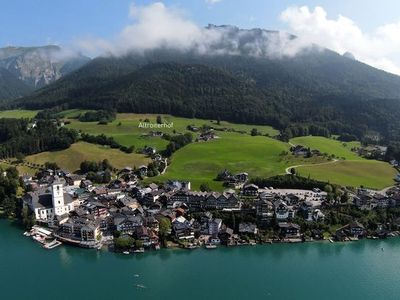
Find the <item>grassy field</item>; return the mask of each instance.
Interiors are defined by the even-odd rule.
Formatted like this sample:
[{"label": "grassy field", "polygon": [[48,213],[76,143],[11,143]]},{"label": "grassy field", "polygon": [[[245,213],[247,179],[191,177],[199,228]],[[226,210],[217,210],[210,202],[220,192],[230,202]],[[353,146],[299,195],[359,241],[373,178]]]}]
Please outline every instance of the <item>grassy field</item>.
[{"label": "grassy field", "polygon": [[[191,119],[175,117],[168,115],[161,115],[164,123],[174,123],[170,128],[153,129],[147,128],[139,128],[140,123],[147,119],[152,123],[156,123],[156,115],[148,114],[118,114],[116,120],[106,125],[100,125],[96,122],[81,122],[75,119],[70,119],[71,123],[67,126],[86,133],[98,135],[103,133],[108,136],[112,136],[118,143],[128,147],[133,145],[137,149],[146,146],[152,146],[159,150],[165,149],[168,142],[160,137],[150,137],[145,135],[151,131],[160,131],[166,133],[186,133],[188,125],[200,126],[205,125],[222,128],[232,129],[249,133],[252,128],[256,128],[259,132],[273,136],[279,133],[278,131],[269,126],[256,126],[230,123],[222,121],[217,125],[215,121],[196,119]],[[70,117],[78,112],[74,111],[65,116]]]},{"label": "grassy field", "polygon": [[[198,189],[201,183],[207,183],[214,189],[221,190],[222,186],[221,182],[213,181],[218,173],[226,168],[232,172],[248,172],[251,177],[261,176],[267,177],[284,173],[285,168],[291,165],[305,163],[304,159],[294,157],[290,155],[279,155],[284,151],[288,151],[290,145],[270,138],[258,136],[256,137],[228,132],[230,133],[221,133],[221,138],[207,142],[203,142],[193,143],[177,151],[172,158],[172,163],[169,167],[167,173],[156,178],[159,180],[172,179],[191,180],[193,188]],[[312,160],[308,160],[307,163],[312,163]]]},{"label": "grassy field", "polygon": [[[155,178],[150,178],[146,181],[172,179],[191,180],[193,188],[197,189],[203,183],[208,183],[213,189],[222,190],[222,184],[213,180],[218,172],[226,168],[233,172],[248,172],[251,177],[259,176],[266,177],[284,173],[286,167],[297,165],[308,165],[296,168],[299,174],[317,179],[349,186],[363,186],[379,189],[393,184],[393,178],[396,172],[389,164],[365,159],[352,152],[351,148],[360,146],[360,142],[351,142],[343,143],[334,139],[310,136],[291,139],[290,143],[303,145],[337,157],[339,161],[331,164],[317,165],[312,164],[324,162],[323,158],[314,157],[310,159],[296,158],[290,155],[280,155],[284,151],[288,151],[291,145],[273,139],[262,136],[253,137],[248,134],[255,127],[259,132],[273,136],[277,135],[278,131],[269,126],[260,126],[237,124],[221,121],[219,126],[215,120],[190,119],[175,117],[168,115],[161,115],[164,123],[174,123],[170,128],[153,129],[147,128],[139,128],[139,124],[146,119],[155,124],[157,115],[151,114],[117,114],[117,119],[106,125],[100,125],[96,122],[80,122],[76,118],[87,110],[74,109],[61,112],[60,116],[72,122],[66,126],[86,133],[98,135],[103,134],[114,137],[116,141],[125,146],[134,146],[138,149],[148,146],[152,146],[159,150],[164,149],[169,142],[159,137],[150,137],[146,135],[150,131],[158,131],[174,134],[187,132],[187,125],[199,126],[208,125],[217,128],[224,128],[228,131],[215,131],[220,138],[207,142],[193,143],[177,151],[171,158],[171,164],[165,174]],[[146,164],[150,161],[142,155],[136,154],[127,154],[117,150],[81,142],[73,145],[68,149],[61,151],[42,153],[26,157],[29,162],[42,164],[47,161],[55,161],[63,168],[73,171],[77,170],[81,161],[86,160],[98,161],[107,158],[116,168]],[[32,118],[38,111],[14,110],[0,112],[0,117]],[[34,169],[19,165],[18,168],[21,174],[34,173]],[[231,132],[232,130],[245,132],[246,134]]]},{"label": "grassy field", "polygon": [[298,137],[290,140],[291,143],[298,144],[319,150],[323,153],[333,154],[341,159],[339,161],[331,164],[318,165],[312,166],[302,166],[297,168],[298,173],[303,176],[309,176],[313,178],[339,184],[346,186],[354,186],[356,187],[363,186],[376,189],[380,189],[395,184],[393,179],[396,174],[396,170],[387,163],[378,161],[365,159],[352,152],[351,148],[360,146],[360,142],[348,142],[344,143],[336,140],[323,137],[309,136],[304,137]]},{"label": "grassy field", "polygon": [[362,186],[375,189],[381,189],[394,184],[393,177],[397,174],[396,170],[387,163],[372,160],[352,161],[344,160],[346,161],[340,161],[330,164],[314,166],[308,166],[298,167],[297,171],[300,175],[318,179],[333,182],[345,186],[352,186],[357,187]]},{"label": "grassy field", "polygon": [[8,110],[6,111],[0,111],[0,118],[32,118],[36,115],[38,111],[30,110]]},{"label": "grassy field", "polygon": [[126,166],[138,166],[143,164],[147,164],[150,160],[143,155],[139,154],[127,154],[117,149],[113,149],[83,142],[74,143],[70,148],[61,151],[47,152],[43,152],[38,154],[27,156],[26,160],[32,163],[43,164],[46,162],[56,162],[60,167],[72,172],[78,170],[81,162],[85,160],[96,161],[100,161],[107,158],[113,166],[117,168],[122,168]]},{"label": "grassy field", "polygon": [[25,174],[34,175],[37,171],[37,169],[31,168],[31,167],[20,164],[16,165],[4,162],[0,162],[0,168],[5,169],[6,169],[10,167],[16,167],[20,175],[27,175]]},{"label": "grassy field", "polygon": [[347,160],[366,160],[359,156],[355,152],[351,151],[351,148],[360,146],[360,142],[341,142],[336,140],[323,137],[315,136],[307,136],[303,137],[297,137],[290,140],[291,144],[300,145],[308,147],[312,149],[317,149],[323,153],[333,154],[337,157],[341,158],[345,158]]}]

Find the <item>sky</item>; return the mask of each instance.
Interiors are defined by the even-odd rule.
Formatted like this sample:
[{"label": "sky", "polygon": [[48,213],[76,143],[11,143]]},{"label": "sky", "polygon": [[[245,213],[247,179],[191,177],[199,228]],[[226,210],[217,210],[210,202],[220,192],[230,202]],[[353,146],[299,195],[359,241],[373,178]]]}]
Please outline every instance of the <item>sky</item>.
[{"label": "sky", "polygon": [[279,30],[292,33],[302,38],[303,44],[315,43],[341,53],[349,51],[359,60],[393,73],[400,74],[400,0],[383,0],[379,1],[365,0],[288,1],[284,0],[171,0],[160,1],[122,0],[0,0],[0,47],[9,46],[31,46],[49,44],[56,44],[66,47],[72,47],[92,56],[98,55],[103,51],[119,51],[124,47],[153,47],[159,45],[161,40],[184,47],[188,47],[200,39],[204,44],[206,39],[219,39],[215,36],[206,36],[201,29],[209,23],[219,25],[225,24],[234,25],[243,28],[261,28]]}]

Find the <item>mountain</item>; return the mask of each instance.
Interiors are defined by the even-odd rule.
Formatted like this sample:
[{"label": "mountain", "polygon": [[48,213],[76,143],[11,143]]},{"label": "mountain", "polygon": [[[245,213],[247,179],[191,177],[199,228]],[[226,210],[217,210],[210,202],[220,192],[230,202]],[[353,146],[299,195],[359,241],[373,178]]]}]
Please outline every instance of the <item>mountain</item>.
[{"label": "mountain", "polygon": [[[285,44],[297,38],[293,36],[282,36],[279,32],[259,30],[241,30],[235,27],[222,27],[224,38],[210,47],[206,55],[195,50],[183,51],[160,49],[148,51],[142,54],[133,53],[119,57],[113,56],[96,58],[76,71],[16,102],[19,106],[29,108],[47,108],[59,105],[80,108],[111,108],[126,112],[170,113],[183,116],[221,119],[238,122],[258,124],[262,123],[274,125],[283,131],[288,137],[302,133],[347,133],[363,137],[375,132],[383,138],[394,138],[399,124],[397,112],[400,106],[400,77],[374,68],[354,59],[317,46],[311,46],[293,55],[285,55],[282,49],[273,48],[270,44]],[[258,50],[258,45],[265,45],[259,49],[269,49],[264,52]]]},{"label": "mountain", "polygon": [[6,99],[10,99],[17,98],[28,95],[29,93],[33,91],[33,88],[25,84],[16,77],[12,73],[7,70],[3,68],[0,68],[0,102]]},{"label": "mountain", "polygon": [[57,46],[45,46],[41,47],[12,47],[0,48],[0,68],[6,69],[25,84],[35,89],[42,87],[55,81],[65,75],[79,68],[88,62],[90,59],[82,55],[73,53],[68,53],[59,47]]}]

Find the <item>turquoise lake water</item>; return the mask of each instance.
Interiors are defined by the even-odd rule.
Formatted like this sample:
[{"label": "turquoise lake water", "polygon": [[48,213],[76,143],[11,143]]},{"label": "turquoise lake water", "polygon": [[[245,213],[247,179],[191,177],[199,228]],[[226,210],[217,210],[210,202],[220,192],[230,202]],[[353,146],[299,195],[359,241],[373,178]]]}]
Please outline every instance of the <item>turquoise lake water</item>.
[{"label": "turquoise lake water", "polygon": [[[129,256],[102,251],[88,250],[64,246],[51,250],[45,250],[29,238],[23,236],[21,229],[4,220],[0,220],[0,299],[197,299],[390,299],[400,299],[400,239],[380,240],[368,240],[350,243],[330,243],[280,244],[257,246],[247,246],[232,248],[221,248],[214,250],[164,250]],[[138,289],[137,284],[146,286]]]}]

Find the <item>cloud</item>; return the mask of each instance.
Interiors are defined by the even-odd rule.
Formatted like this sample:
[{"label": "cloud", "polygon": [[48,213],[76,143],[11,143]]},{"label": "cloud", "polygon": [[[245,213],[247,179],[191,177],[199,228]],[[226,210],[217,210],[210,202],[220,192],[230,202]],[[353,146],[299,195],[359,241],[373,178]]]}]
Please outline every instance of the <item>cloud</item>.
[{"label": "cloud", "polygon": [[329,19],[325,10],[321,7],[316,7],[312,11],[306,6],[301,7],[291,7],[282,12],[280,16],[281,20],[288,24],[290,31],[302,38],[304,44],[311,43],[315,43],[340,53],[348,51],[352,53],[357,59],[373,66],[396,74],[400,74],[400,58],[399,54],[400,44],[400,22],[381,26],[369,33],[365,32],[352,20],[344,16],[340,15],[335,19]]},{"label": "cloud", "polygon": [[210,5],[212,5],[220,2],[223,0],[205,0],[206,3]]},{"label": "cloud", "polygon": [[166,7],[161,1],[145,6],[131,5],[129,11],[130,24],[124,28],[112,39],[85,38],[77,42],[78,48],[82,49],[91,56],[107,53],[114,55],[122,55],[132,52],[143,53],[147,50],[165,48],[183,51],[195,51],[200,54],[229,54],[233,55],[242,54],[277,57],[295,55],[298,51],[310,45],[302,44],[301,39],[292,39],[289,34],[281,32],[269,32],[261,30],[240,30],[233,26],[217,26],[211,25],[205,28],[199,26],[186,17],[184,12],[174,7]]}]

